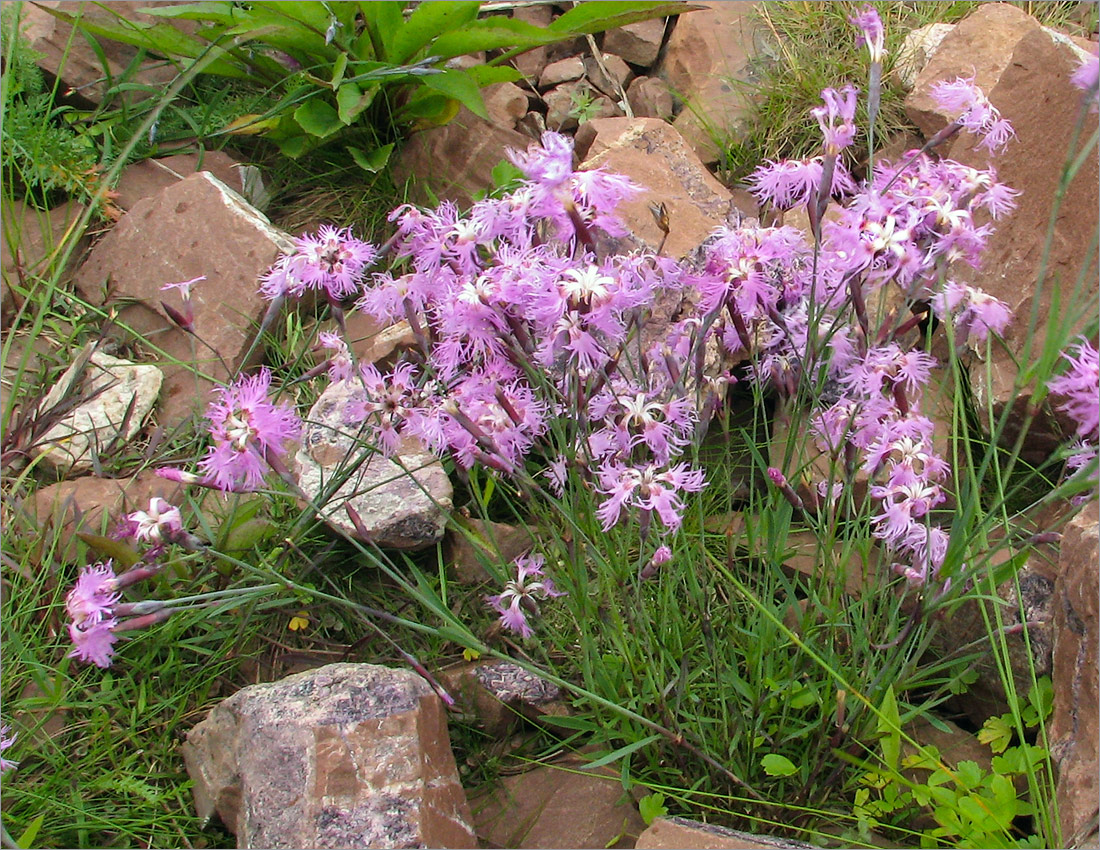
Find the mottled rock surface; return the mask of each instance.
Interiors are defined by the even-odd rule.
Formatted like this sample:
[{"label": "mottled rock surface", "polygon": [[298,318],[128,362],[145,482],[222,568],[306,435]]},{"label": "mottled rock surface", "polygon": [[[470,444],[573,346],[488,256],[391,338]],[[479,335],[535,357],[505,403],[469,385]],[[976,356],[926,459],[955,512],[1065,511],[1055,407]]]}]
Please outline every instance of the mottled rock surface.
[{"label": "mottled rock surface", "polygon": [[741,832],[717,826],[701,823],[678,817],[662,817],[656,819],[639,837],[635,847],[650,850],[672,850],[676,848],[697,848],[704,850],[812,850],[813,845]]},{"label": "mottled rock surface", "polygon": [[301,447],[297,453],[298,483],[304,492],[321,507],[321,515],[332,525],[354,536],[360,536],[344,505],[350,505],[358,514],[371,541],[388,548],[415,549],[432,544],[443,535],[452,497],[452,486],[440,461],[415,438],[404,436],[393,459],[360,446],[358,426],[350,424],[349,408],[365,399],[365,390],[355,379],[331,383],[309,412],[304,424]]},{"label": "mottled rock surface", "polygon": [[94,343],[87,345],[42,401],[39,409],[44,413],[59,409],[67,410],[42,437],[35,450],[48,463],[62,473],[82,473],[93,468],[94,457],[104,456],[135,437],[153,409],[164,377],[156,366],[138,364],[95,350]]},{"label": "mottled rock surface", "polygon": [[[1054,709],[1050,731],[1052,752],[1058,767],[1057,797],[1063,837],[1068,842],[1087,837],[1096,830],[1100,768],[1098,745],[1100,738],[1100,690],[1098,684],[1100,633],[1100,506],[1093,500],[1064,530],[1054,604],[1055,628],[1053,669]],[[1069,843],[1065,846],[1083,846]]]},{"label": "mottled rock surface", "polygon": [[456,701],[456,708],[488,735],[499,738],[507,734],[510,727],[522,716],[535,719],[547,714],[556,715],[568,714],[568,708],[562,701],[563,694],[558,686],[525,670],[518,665],[507,661],[495,660],[463,663],[441,670],[436,674],[439,682]]},{"label": "mottled rock surface", "polygon": [[476,846],[468,807],[451,750],[441,701],[423,679],[410,671],[365,664],[333,664],[272,683],[249,686],[221,703],[189,733],[183,750],[200,818],[218,815],[244,848],[407,848],[422,847],[463,848]]},{"label": "mottled rock surface", "polygon": [[[273,227],[267,218],[209,172],[200,171],[137,203],[94,248],[74,279],[79,293],[93,304],[117,307],[119,329],[131,329],[145,341],[154,356],[163,350],[165,382],[158,422],[171,428],[205,409],[214,381],[225,382],[244,361],[268,303],[258,293],[259,280],[281,253],[294,247],[289,236]],[[164,285],[203,276],[208,278],[191,289],[195,334],[220,354],[221,360],[168,320],[160,304],[167,303],[177,310],[181,308],[179,292],[161,290]]]}]

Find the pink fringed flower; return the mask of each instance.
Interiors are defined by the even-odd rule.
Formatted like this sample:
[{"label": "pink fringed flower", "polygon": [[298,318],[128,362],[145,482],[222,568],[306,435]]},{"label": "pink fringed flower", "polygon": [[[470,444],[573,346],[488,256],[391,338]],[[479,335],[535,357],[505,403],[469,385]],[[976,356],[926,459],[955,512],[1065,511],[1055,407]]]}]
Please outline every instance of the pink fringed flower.
[{"label": "pink fringed flower", "polygon": [[113,630],[119,625],[116,619],[111,618],[92,623],[79,624],[75,622],[69,624],[69,632],[74,648],[68,653],[68,657],[74,657],[86,663],[92,663],[101,668],[110,666],[114,651],[114,644],[119,640]]},{"label": "pink fringed flower", "polygon": [[349,228],[338,229],[329,225],[322,225],[316,235],[306,234],[294,239],[296,248],[292,253],[282,256],[264,277],[261,286],[261,293],[269,299],[287,294],[299,297],[308,290],[325,291],[332,300],[339,301],[358,292],[365,270],[377,259],[378,253],[374,246],[353,236]]},{"label": "pink fringed flower", "polygon": [[1011,125],[990,102],[984,94],[974,83],[973,78],[965,79],[960,77],[952,81],[941,81],[933,86],[931,93],[938,106],[948,111],[960,113],[955,120],[961,127],[974,134],[983,137],[978,146],[997,153],[1015,133]]},{"label": "pink fringed flower", "polygon": [[117,580],[110,561],[83,568],[75,584],[66,597],[66,611],[77,626],[93,625],[111,617],[113,607],[119,598]]},{"label": "pink fringed flower", "polygon": [[276,405],[267,400],[271,379],[271,373],[265,368],[255,376],[242,376],[232,386],[217,389],[220,398],[210,406],[207,413],[214,442],[207,455],[199,464],[201,470],[219,489],[232,490],[242,486],[246,489],[255,489],[261,486],[266,469],[265,460],[281,457],[286,454],[286,441],[297,438],[300,432],[300,423],[290,404]]},{"label": "pink fringed flower", "polygon": [[162,498],[155,497],[150,500],[148,511],[139,510],[126,515],[126,521],[129,525],[130,534],[135,540],[152,543],[159,543],[172,540],[183,531],[181,511]]},{"label": "pink fringed flower", "polygon": [[[12,733],[9,724],[2,724],[0,727],[0,753],[4,752],[13,745],[17,737],[17,733]],[[0,756],[0,774],[17,767],[18,762]]]},{"label": "pink fringed flower", "polygon": [[885,41],[885,34],[884,27],[878,13],[873,6],[867,3],[858,14],[850,17],[849,22],[860,30],[860,35],[857,40],[857,46],[866,45],[872,62],[882,62],[886,52],[884,47]]},{"label": "pink fringed flower", "polygon": [[527,620],[527,613],[538,615],[539,609],[536,600],[566,595],[557,590],[550,578],[544,576],[543,569],[545,562],[541,555],[520,556],[513,562],[517,569],[517,578],[507,582],[505,589],[501,594],[486,597],[486,601],[500,614],[500,621],[504,627],[524,637],[528,637],[534,633]]},{"label": "pink fringed flower", "polygon": [[1064,397],[1065,401],[1058,405],[1059,409],[1067,413],[1077,424],[1077,435],[1094,443],[1100,433],[1100,366],[1098,362],[1098,352],[1088,340],[1081,339],[1063,355],[1063,359],[1069,364],[1069,368],[1060,376],[1051,380],[1048,385],[1050,392]]}]

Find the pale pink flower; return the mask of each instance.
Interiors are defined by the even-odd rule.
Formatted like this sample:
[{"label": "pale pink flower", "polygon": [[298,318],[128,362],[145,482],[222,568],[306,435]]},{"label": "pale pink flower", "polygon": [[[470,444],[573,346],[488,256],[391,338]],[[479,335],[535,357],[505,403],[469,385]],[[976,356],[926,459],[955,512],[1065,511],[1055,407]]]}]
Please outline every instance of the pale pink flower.
[{"label": "pale pink flower", "polygon": [[77,626],[90,626],[110,617],[114,606],[119,599],[118,584],[111,562],[107,561],[83,568],[74,586],[66,596],[66,611]]},{"label": "pale pink flower", "polygon": [[[7,724],[0,724],[0,753],[4,752],[12,746],[19,734],[11,732],[11,727]],[[0,756],[0,774],[17,767],[18,762]]]},{"label": "pale pink flower", "polygon": [[155,497],[150,500],[148,512],[139,510],[126,515],[126,520],[130,525],[134,539],[145,542],[158,543],[172,539],[183,530],[182,517],[179,509],[162,498]]},{"label": "pale pink flower", "polygon": [[527,620],[527,613],[538,614],[539,610],[536,600],[563,596],[565,594],[557,590],[550,578],[544,576],[543,571],[545,561],[542,555],[534,555],[517,557],[513,563],[517,569],[517,579],[508,581],[503,592],[499,595],[487,596],[486,600],[500,615],[500,620],[504,627],[526,638],[534,633]]}]

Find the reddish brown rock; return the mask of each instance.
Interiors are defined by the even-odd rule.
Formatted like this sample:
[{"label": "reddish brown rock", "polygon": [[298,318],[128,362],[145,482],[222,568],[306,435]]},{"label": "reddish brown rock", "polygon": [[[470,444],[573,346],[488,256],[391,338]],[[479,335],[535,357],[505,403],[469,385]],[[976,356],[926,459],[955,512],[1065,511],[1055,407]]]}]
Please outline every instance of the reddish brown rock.
[{"label": "reddish brown rock", "polygon": [[563,83],[581,79],[586,72],[582,56],[570,56],[548,65],[541,73],[538,83],[540,89],[548,89]]},{"label": "reddish brown rock", "polygon": [[[550,48],[546,46],[540,46],[518,55],[512,59],[512,64],[523,74],[525,78],[533,83],[537,82],[549,62]],[[553,17],[553,13],[549,6],[541,4],[526,6],[518,6],[512,10],[512,18],[543,28],[549,25]]]},{"label": "reddish brown rock", "polygon": [[461,584],[476,584],[492,580],[484,565],[486,559],[501,565],[508,565],[517,557],[524,554],[531,549],[535,541],[534,535],[530,529],[501,523],[469,519],[459,521],[461,526],[450,529],[447,543],[446,560],[453,570],[456,578]]},{"label": "reddish brown rock", "polygon": [[527,94],[517,85],[507,82],[502,82],[485,88],[481,91],[487,111],[492,121],[502,127],[509,129],[515,129],[516,124],[528,111],[529,103]]},{"label": "reddish brown rock", "polygon": [[635,846],[640,850],[673,850],[677,848],[698,848],[702,850],[813,850],[813,845],[743,832],[675,817],[656,818],[639,838]]},{"label": "reddish brown rock", "polygon": [[1085,846],[1074,842],[1095,831],[1098,805],[1100,718],[1100,697],[1097,674],[1100,652],[1100,510],[1095,499],[1065,527],[1055,591],[1055,627],[1053,672],[1054,710],[1050,730],[1052,752],[1058,767],[1057,799],[1063,839],[1066,847]]},{"label": "reddish brown rock", "polygon": [[[72,200],[47,211],[39,210],[17,200],[9,202],[5,200],[0,233],[0,277],[2,281],[2,308],[3,324],[6,329],[24,300],[24,292],[30,278],[50,278],[55,272],[68,234],[75,228],[85,208]],[[86,249],[87,240],[82,236],[68,257],[70,263]],[[66,283],[68,276],[63,270],[58,280]]]},{"label": "reddish brown rock", "polygon": [[585,75],[595,88],[616,102],[620,100],[627,84],[633,76],[633,72],[624,60],[614,54],[602,53],[598,63],[592,54],[584,58]]},{"label": "reddish brown rock", "polygon": [[548,129],[566,133],[577,128],[581,124],[600,119],[622,115],[621,111],[611,99],[599,93],[585,79],[564,83],[545,93],[543,97],[547,107],[546,125]]},{"label": "reddish brown rock", "polygon": [[[1072,331],[1082,330],[1095,311],[1100,285],[1095,252],[1088,268],[1081,267],[1100,228],[1100,175],[1096,156],[1088,156],[1057,208],[1048,257],[1043,254],[1064,164],[1078,152],[1068,149],[1081,109],[1081,92],[1068,82],[1078,63],[1076,49],[1038,27],[1028,27],[1011,49],[1011,56],[987,95],[1017,133],[1003,154],[992,157],[969,135],[960,136],[951,147],[950,157],[973,167],[995,166],[999,180],[1021,192],[1018,209],[997,223],[978,271],[958,262],[954,268],[954,279],[975,286],[1009,304],[1014,317],[1005,334],[1007,349],[995,344],[991,363],[993,415],[999,419],[1005,407],[1013,401],[1005,441],[1013,441],[1026,415],[1031,393],[1025,390],[1012,401],[1017,374],[1016,359],[1035,359],[1043,349],[1054,290],[1062,297],[1060,307]],[[1032,426],[1023,456],[1031,463],[1042,462],[1071,429],[1040,416]],[[984,416],[988,406],[985,377],[986,364],[978,362],[975,384],[977,408]],[[1037,302],[1036,331],[1030,338],[1030,353],[1025,356],[1033,308]],[[1082,139],[1097,128],[1095,113],[1087,118]],[[1074,302],[1071,295],[1079,279],[1083,288]],[[990,4],[1008,11],[1013,7]]]},{"label": "reddish brown rock", "polygon": [[631,81],[626,93],[635,117],[650,117],[668,121],[673,117],[674,109],[674,100],[666,82],[654,77],[638,77]]},{"label": "reddish brown rock", "polygon": [[707,7],[679,15],[668,42],[660,74],[684,103],[684,107],[674,124],[704,163],[714,163],[720,157],[713,136],[731,134],[745,114],[748,102],[744,89],[736,85],[734,81],[746,81],[752,78],[751,66],[753,37],[750,16],[753,4],[744,0],[712,0],[699,4]]},{"label": "reddish brown rock", "polygon": [[892,74],[899,84],[907,91],[912,90],[920,73],[927,65],[929,60],[939,48],[944,38],[955,29],[955,24],[931,23],[908,32],[899,50]]},{"label": "reddish brown rock", "polygon": [[729,191],[712,176],[675,128],[660,120],[651,118],[636,119],[615,118],[590,122],[593,136],[582,171],[599,167],[628,177],[643,187],[644,191],[618,208],[617,213],[636,238],[655,249],[662,243],[662,233],[650,207],[664,203],[668,214],[670,229],[663,251],[668,256],[681,257],[698,247],[714,228],[727,222],[727,217],[736,212]]},{"label": "reddish brown rock", "polygon": [[413,185],[414,201],[427,204],[429,199],[421,188],[427,184],[438,199],[453,201],[461,207],[470,207],[475,195],[493,187],[492,170],[505,158],[507,149],[525,150],[531,139],[523,134],[481,119],[463,107],[452,121],[443,126],[420,131],[409,138],[395,159],[395,177],[400,181],[416,175],[417,179]]},{"label": "reddish brown rock", "polygon": [[[213,382],[228,380],[231,370],[242,365],[268,304],[258,293],[259,280],[282,251],[293,248],[291,240],[237,194],[207,172],[199,172],[136,204],[94,248],[74,279],[79,293],[91,302],[118,310],[117,328],[133,331],[156,358],[165,374],[159,423],[172,428],[205,409]],[[160,289],[163,285],[187,280],[203,275],[208,279],[191,288],[195,334],[219,353],[223,362],[168,320],[161,305],[163,301],[180,310],[180,293]]]},{"label": "reddish brown rock", "polygon": [[[43,2],[22,4],[23,30],[33,50],[43,56],[38,63],[49,75],[61,78],[61,93],[70,92],[90,103],[99,104],[107,90],[107,73],[117,83],[138,56],[138,48],[105,38],[97,40],[107,64],[106,74],[100,58],[87,40],[79,34],[73,35],[72,26],[49,14],[46,9],[55,9],[88,21],[117,26],[119,19],[136,24],[146,24],[168,20],[139,12],[149,4],[135,0],[119,0],[106,7],[90,2],[62,2],[58,0],[43,0]],[[148,90],[136,88],[124,96],[133,101],[143,99],[162,90],[177,77],[177,68],[159,59],[145,58],[130,81],[152,88]],[[197,26],[192,22],[185,21],[172,24],[191,31]]]},{"label": "reddish brown rock", "polygon": [[511,662],[498,660],[492,660],[458,664],[440,671],[436,675],[439,682],[456,701],[456,710],[465,716],[464,720],[475,724],[488,735],[498,739],[505,736],[513,724],[522,717],[536,720],[545,715],[561,716],[569,713],[559,687]]},{"label": "reddish brown rock", "polygon": [[642,67],[649,67],[656,61],[662,44],[666,25],[664,18],[656,18],[627,25],[607,31],[604,35],[603,48],[605,52],[617,55],[627,62]]},{"label": "reddish brown rock", "polygon": [[138,201],[154,195],[200,170],[210,172],[223,183],[237,193],[247,197],[245,182],[239,163],[223,151],[206,151],[201,154],[183,154],[157,159],[142,160],[124,168],[115,187],[117,194],[116,205],[126,211],[131,210]]},{"label": "reddish brown rock", "polygon": [[249,686],[221,703],[189,733],[183,749],[200,819],[216,814],[236,835],[239,847],[289,848],[312,847],[341,848],[476,847],[469,809],[450,747],[445,714],[440,701],[425,680],[410,671],[365,664],[333,664],[267,684]]},{"label": "reddish brown rock", "polygon": [[518,848],[631,848],[645,826],[630,796],[624,792],[618,772],[606,769],[580,772],[585,760],[577,756],[570,756],[553,765],[540,767],[517,775],[502,777],[499,785],[471,798],[477,832],[484,846]]}]

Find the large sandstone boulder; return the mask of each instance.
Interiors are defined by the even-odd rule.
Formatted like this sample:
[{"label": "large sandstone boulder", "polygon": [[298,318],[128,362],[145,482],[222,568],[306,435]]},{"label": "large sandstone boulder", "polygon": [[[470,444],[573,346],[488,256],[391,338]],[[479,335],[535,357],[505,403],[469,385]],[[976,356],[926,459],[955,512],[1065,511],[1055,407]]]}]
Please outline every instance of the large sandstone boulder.
[{"label": "large sandstone boulder", "polygon": [[[349,423],[348,409],[366,397],[361,384],[354,379],[334,382],[326,388],[307,416],[297,457],[299,487],[320,509],[320,515],[331,525],[349,536],[366,536],[380,547],[415,550],[434,543],[443,535],[451,505],[452,485],[440,461],[415,437],[403,437],[393,458],[388,458],[361,443],[357,428]],[[347,505],[354,509],[361,521],[361,529],[348,516]]]},{"label": "large sandstone boulder", "polygon": [[[1014,316],[1005,336],[1007,350],[995,345],[991,364],[993,413],[997,418],[1011,401],[1018,372],[1015,360],[1034,360],[1043,349],[1048,319],[1067,316],[1070,328],[1082,329],[1094,313],[1100,289],[1095,252],[1088,268],[1082,266],[1100,226],[1100,177],[1095,156],[1088,156],[1057,207],[1047,256],[1048,234],[1064,166],[1079,150],[1069,150],[1081,108],[1082,95],[1069,81],[1079,62],[1079,52],[1070,42],[1056,38],[1012,6],[988,3],[955,28],[922,74],[907,104],[920,103],[932,74],[950,79],[976,74],[979,84],[987,80],[986,95],[1017,132],[1004,153],[993,157],[970,135],[957,136],[946,155],[967,165],[996,168],[999,180],[1021,192],[1017,211],[998,222],[978,271],[956,263],[953,278],[979,288],[1009,304]],[[1041,463],[1062,438],[1064,429],[1041,417],[1032,425],[1024,459]],[[967,23],[980,14],[1006,21],[998,36],[987,36],[985,28],[973,33],[974,51],[956,50],[954,43],[968,34]],[[1013,401],[1006,440],[1013,440],[1026,414],[1031,396],[1026,390]],[[984,363],[977,363],[977,408],[984,414],[987,408]],[[988,38],[1002,49],[990,55],[976,43]],[[1096,130],[1096,117],[1088,116],[1081,140]],[[1060,298],[1060,316],[1050,316],[1055,290]],[[1036,303],[1035,330],[1027,350],[1033,307]],[[926,122],[926,132],[939,128]],[[1079,280],[1082,290],[1073,296]],[[943,57],[955,57],[952,65]],[[920,117],[914,107],[909,114]]]},{"label": "large sandstone boulder", "polygon": [[[267,218],[210,173],[202,170],[137,203],[95,247],[73,280],[80,294],[91,303],[118,310],[117,327],[137,334],[152,355],[161,357],[165,380],[159,422],[170,429],[205,409],[214,382],[226,382],[243,365],[268,304],[258,293],[259,279],[282,252],[293,249],[291,238],[271,225]],[[179,292],[161,290],[164,285],[203,276],[207,279],[191,288],[195,334],[205,345],[173,324],[164,314],[161,302],[181,310]],[[217,351],[220,358],[213,355],[206,345]]]},{"label": "large sandstone boulder", "polygon": [[114,202],[120,209],[128,211],[142,199],[153,196],[170,186],[198,171],[208,171],[230,188],[247,199],[257,207],[262,209],[266,194],[256,168],[239,163],[223,151],[205,151],[201,153],[180,154],[156,159],[145,159],[127,166],[122,171],[115,186],[116,196]]},{"label": "large sandstone boulder", "polygon": [[442,703],[425,680],[412,672],[365,664],[333,664],[272,683],[249,686],[221,703],[189,733],[183,752],[201,819],[217,814],[243,848],[464,848],[476,846],[469,810],[450,745]]},{"label": "large sandstone boulder", "polygon": [[1095,833],[1098,804],[1100,717],[1100,694],[1097,671],[1100,657],[1100,508],[1094,500],[1065,528],[1055,592],[1055,630],[1053,671],[1054,711],[1050,731],[1052,752],[1058,767],[1057,802],[1065,846],[1096,846],[1094,837],[1091,844],[1074,843]]},{"label": "large sandstone boulder", "polygon": [[738,123],[747,113],[748,99],[743,84],[752,80],[753,36],[752,3],[745,0],[711,0],[698,4],[705,7],[678,16],[668,40],[660,74],[685,104],[674,124],[704,163],[715,163],[720,157],[714,141],[714,135],[728,135],[735,131]]},{"label": "large sandstone boulder", "polygon": [[675,128],[658,119],[609,118],[588,122],[587,139],[579,139],[578,143],[587,142],[587,159],[579,168],[589,170],[601,167],[608,171],[626,176],[643,187],[644,192],[620,205],[616,211],[634,237],[654,249],[661,245],[663,234],[652,211],[653,205],[665,204],[670,230],[662,252],[667,256],[680,257],[697,248],[712,230],[737,215],[737,206],[730,191],[715,179]]}]

